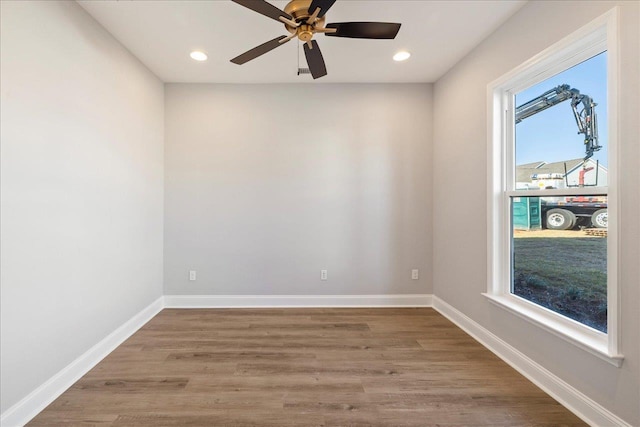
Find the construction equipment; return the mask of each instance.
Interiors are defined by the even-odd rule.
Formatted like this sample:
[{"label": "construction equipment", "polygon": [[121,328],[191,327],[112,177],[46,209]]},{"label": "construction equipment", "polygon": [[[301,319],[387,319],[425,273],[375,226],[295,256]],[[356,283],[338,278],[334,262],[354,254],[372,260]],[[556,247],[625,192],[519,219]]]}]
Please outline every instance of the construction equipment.
[{"label": "construction equipment", "polygon": [[[578,89],[572,88],[566,84],[562,84],[517,107],[515,113],[515,124],[519,123],[523,120],[567,100],[571,100],[571,105],[578,128],[578,134],[584,134],[585,153],[584,161],[588,160],[597,151],[602,147],[598,142],[597,117],[595,110],[596,104],[590,96],[581,93]],[[578,109],[581,104],[583,109]]]},{"label": "construction equipment", "polygon": [[[578,89],[572,88],[566,84],[562,84],[515,108],[515,124],[519,123],[523,120],[570,99],[571,105],[578,129],[578,134],[584,134],[585,154],[579,176],[579,187],[585,187],[585,174],[595,167],[587,167],[587,160],[593,156],[594,152],[601,149],[598,139],[597,116],[595,110],[596,104],[590,96],[581,93]],[[579,197],[540,197],[540,207],[546,228],[561,230],[573,229],[580,221],[586,226],[606,229],[608,224],[607,203],[607,197]],[[567,172],[565,163],[565,174],[548,174],[548,177],[540,173],[531,177],[538,179],[542,178],[557,179],[566,178]],[[596,174],[599,168],[596,162]]]}]

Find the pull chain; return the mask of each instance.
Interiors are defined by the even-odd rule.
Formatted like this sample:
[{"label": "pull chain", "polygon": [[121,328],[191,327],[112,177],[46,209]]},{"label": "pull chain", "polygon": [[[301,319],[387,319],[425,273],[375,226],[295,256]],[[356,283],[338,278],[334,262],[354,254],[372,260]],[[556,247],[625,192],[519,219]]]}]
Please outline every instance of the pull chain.
[{"label": "pull chain", "polygon": [[300,73],[300,42],[299,40],[295,40],[297,41],[297,74],[299,77]]}]

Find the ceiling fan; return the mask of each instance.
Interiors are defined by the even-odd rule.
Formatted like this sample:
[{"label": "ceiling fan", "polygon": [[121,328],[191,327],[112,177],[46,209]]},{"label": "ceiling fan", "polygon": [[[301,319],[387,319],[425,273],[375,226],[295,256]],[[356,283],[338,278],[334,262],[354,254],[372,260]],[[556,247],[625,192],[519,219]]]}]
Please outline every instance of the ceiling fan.
[{"label": "ceiling fan", "polygon": [[290,35],[278,37],[260,45],[232,59],[231,62],[240,65],[252,60],[282,45],[296,37],[305,43],[304,52],[311,75],[315,80],[327,74],[325,63],[319,47],[313,36],[317,33],[323,33],[327,36],[370,39],[394,39],[399,31],[401,24],[397,23],[375,22],[354,22],[330,23],[325,26],[325,15],[337,0],[291,0],[285,7],[283,11],[264,0],[231,0],[234,2],[254,11],[284,24]]}]

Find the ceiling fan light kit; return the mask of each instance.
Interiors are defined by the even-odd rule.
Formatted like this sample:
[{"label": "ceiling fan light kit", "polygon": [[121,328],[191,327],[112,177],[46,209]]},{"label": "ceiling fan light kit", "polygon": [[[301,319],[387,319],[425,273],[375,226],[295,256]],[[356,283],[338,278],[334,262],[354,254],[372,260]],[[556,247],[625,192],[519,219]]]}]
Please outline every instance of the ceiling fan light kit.
[{"label": "ceiling fan light kit", "polygon": [[290,34],[286,36],[281,36],[264,43],[232,59],[231,62],[240,65],[250,61],[296,38],[305,43],[304,52],[311,75],[315,79],[325,76],[327,72],[325,63],[317,41],[312,38],[318,33],[336,37],[373,39],[394,39],[399,31],[401,24],[397,23],[373,22],[350,22],[325,24],[325,15],[337,0],[292,0],[281,10],[264,0],[231,0],[234,2],[263,15],[282,23]]}]

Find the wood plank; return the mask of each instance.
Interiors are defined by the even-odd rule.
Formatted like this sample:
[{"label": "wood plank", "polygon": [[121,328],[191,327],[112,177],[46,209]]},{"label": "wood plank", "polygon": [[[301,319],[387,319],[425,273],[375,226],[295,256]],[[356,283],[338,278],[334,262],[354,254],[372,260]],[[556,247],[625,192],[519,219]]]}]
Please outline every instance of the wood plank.
[{"label": "wood plank", "polygon": [[321,426],[338,425],[361,426],[584,426],[579,419],[434,310],[425,308],[301,309],[165,309],[89,372],[34,419],[29,426],[72,425],[182,426]]}]

